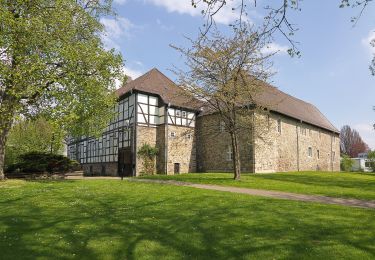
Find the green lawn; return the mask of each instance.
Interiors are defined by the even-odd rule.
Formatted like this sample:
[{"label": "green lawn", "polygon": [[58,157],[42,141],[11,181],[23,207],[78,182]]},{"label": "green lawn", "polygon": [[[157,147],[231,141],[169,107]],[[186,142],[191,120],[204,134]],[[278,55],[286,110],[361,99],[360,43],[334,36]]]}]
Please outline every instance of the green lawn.
[{"label": "green lawn", "polygon": [[242,187],[282,191],[298,193],[323,195],[335,197],[353,198],[369,200],[375,200],[375,174],[358,173],[306,172],[290,172],[286,173],[260,174],[242,174],[240,181],[233,181],[233,174],[227,173],[184,174],[171,176],[162,175],[146,176],[141,178],[151,178],[184,181],[188,182]]},{"label": "green lawn", "polygon": [[0,182],[0,259],[136,259],[279,259],[375,259],[375,210],[281,200],[167,185],[131,182],[116,180],[83,180],[77,181],[39,182],[12,181]]}]

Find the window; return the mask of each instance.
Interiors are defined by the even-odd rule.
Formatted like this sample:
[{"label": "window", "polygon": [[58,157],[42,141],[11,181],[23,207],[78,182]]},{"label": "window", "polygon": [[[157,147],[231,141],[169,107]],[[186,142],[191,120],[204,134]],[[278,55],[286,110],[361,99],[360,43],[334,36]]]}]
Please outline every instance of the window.
[{"label": "window", "polygon": [[180,110],[176,110],[176,116],[179,116],[177,117],[181,116],[181,111]]},{"label": "window", "polygon": [[170,132],[170,137],[174,138],[175,136],[176,138],[176,132]]},{"label": "window", "polygon": [[308,147],[308,156],[311,157],[312,157],[312,148],[310,147]]},{"label": "window", "polygon": [[184,117],[186,117],[186,112],[184,111],[182,111],[182,117],[186,118]]},{"label": "window", "polygon": [[232,146],[230,145],[227,146],[226,159],[228,161],[232,161],[233,159],[233,155]]},{"label": "window", "polygon": [[225,130],[225,122],[221,120],[220,123],[220,127],[219,125],[220,129],[220,132],[224,132]]},{"label": "window", "polygon": [[281,133],[281,119],[278,119],[277,122],[277,129],[278,133]]},{"label": "window", "polygon": [[320,156],[320,152],[321,151],[317,150],[317,157],[319,160]]}]

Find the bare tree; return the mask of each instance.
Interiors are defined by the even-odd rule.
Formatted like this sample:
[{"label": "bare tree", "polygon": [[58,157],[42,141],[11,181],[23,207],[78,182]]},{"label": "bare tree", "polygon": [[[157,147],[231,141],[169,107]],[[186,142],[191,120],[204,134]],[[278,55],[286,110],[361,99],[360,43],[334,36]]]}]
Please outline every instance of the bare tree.
[{"label": "bare tree", "polygon": [[351,127],[347,125],[346,125],[341,128],[340,135],[340,145],[341,153],[345,154],[353,158],[358,156],[359,153],[366,152],[370,150],[368,146],[362,139],[358,132],[354,129],[351,129]]},{"label": "bare tree", "polygon": [[[290,43],[290,48],[287,52],[292,56],[296,55],[299,56],[300,52],[298,48],[298,42],[293,39],[293,35],[298,31],[298,27],[289,20],[289,13],[292,11],[301,10],[300,5],[300,0],[283,0],[274,2],[268,1],[263,2],[261,8],[263,8],[265,12],[263,25],[265,29],[262,33],[271,36],[278,32]],[[215,17],[226,5],[231,4],[232,8],[232,11],[238,11],[238,18],[231,25],[242,25],[248,18],[248,14],[251,9],[257,8],[258,4],[257,0],[208,0],[210,1],[202,0],[191,0],[193,8],[198,8],[203,6],[203,10],[201,12],[205,19],[205,22],[201,31],[203,36],[207,34],[213,25],[215,25]]]},{"label": "bare tree", "polygon": [[262,107],[256,105],[255,100],[256,95],[261,91],[261,87],[271,74],[269,58],[271,55],[263,55],[261,51],[267,43],[267,39],[262,37],[263,33],[255,30],[249,25],[235,28],[231,36],[224,36],[216,30],[210,32],[208,37],[199,38],[198,40],[191,40],[192,47],[187,49],[172,46],[181,53],[186,59],[187,71],[175,69],[175,73],[179,76],[179,82],[183,89],[192,96],[204,102],[206,111],[217,114],[224,124],[224,129],[230,136],[233,154],[232,163],[233,161],[234,179],[239,180],[241,175],[241,170],[239,134],[243,129],[252,129],[253,115],[255,110],[265,111]]}]

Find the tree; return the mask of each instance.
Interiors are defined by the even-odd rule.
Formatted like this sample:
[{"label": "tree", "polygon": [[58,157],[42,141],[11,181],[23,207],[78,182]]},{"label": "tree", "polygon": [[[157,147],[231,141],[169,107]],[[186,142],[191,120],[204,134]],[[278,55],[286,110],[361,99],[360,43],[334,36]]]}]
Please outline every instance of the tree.
[{"label": "tree", "polygon": [[342,154],[346,154],[352,158],[357,157],[359,153],[370,151],[368,145],[364,142],[359,134],[356,130],[350,128],[350,126],[346,125],[341,128],[340,135],[340,149]]},{"label": "tree", "polygon": [[[247,15],[252,9],[257,7],[260,3],[266,12],[264,16],[265,24],[267,29],[263,32],[272,35],[277,32],[288,41],[291,47],[288,51],[291,56],[295,55],[299,56],[300,52],[298,48],[297,43],[293,38],[293,36],[298,29],[296,24],[295,24],[289,20],[290,11],[300,11],[301,9],[300,4],[301,0],[288,0],[272,1],[242,0],[239,1],[235,0],[213,0],[207,1],[195,0],[191,0],[192,6],[195,8],[202,7],[198,4],[203,4],[202,14],[206,20],[202,34],[206,34],[210,29],[214,23],[214,17],[229,3],[234,4],[233,11],[236,9],[239,10],[238,15],[237,23],[241,23],[245,20]],[[362,15],[364,11],[373,0],[338,0],[339,6],[341,8],[347,7],[358,8],[360,9],[359,13],[350,19],[355,25]],[[375,75],[375,53],[370,68],[372,75]],[[370,44],[375,47],[375,39],[373,39]]]},{"label": "tree", "polygon": [[[231,36],[224,36],[217,31],[210,33],[209,37],[204,37],[197,40],[191,40],[192,47],[188,49],[175,47],[186,59],[187,71],[179,70],[175,71],[179,78],[179,83],[182,87],[185,93],[205,103],[205,110],[218,115],[220,119],[224,124],[224,131],[230,135],[232,151],[232,159],[234,175],[234,179],[239,180],[241,175],[240,147],[239,136],[242,131],[252,129],[253,124],[253,115],[254,111],[257,107],[254,101],[256,96],[261,90],[261,86],[270,74],[270,64],[267,62],[270,55],[264,56],[261,51],[267,43],[266,39],[259,36],[263,33],[252,29],[249,25],[248,26],[235,27]],[[263,112],[263,107],[258,109]]]},{"label": "tree", "polygon": [[16,163],[20,157],[20,155],[31,152],[42,152],[54,154],[62,153],[63,145],[64,133],[57,127],[43,118],[38,118],[34,120],[22,120],[15,123],[9,133],[6,148],[5,165]]},{"label": "tree", "polygon": [[5,150],[9,130],[19,115],[27,117],[43,114],[46,118],[58,124],[61,129],[68,131],[74,136],[84,133],[98,132],[107,124],[115,99],[113,92],[114,81],[120,74],[122,63],[121,55],[117,54],[114,50],[105,51],[100,36],[104,29],[100,21],[100,17],[111,13],[111,1],[107,0],[100,1],[84,0],[37,0],[33,1],[15,0],[11,1],[0,0],[0,179],[4,177],[3,171]]},{"label": "tree", "polygon": [[[278,32],[289,42],[290,46],[288,53],[292,56],[296,55],[299,56],[300,52],[297,47],[297,42],[292,37],[298,29],[289,19],[289,11],[301,10],[300,5],[300,0],[281,0],[275,4],[275,2],[267,1],[263,2],[263,10],[266,12],[264,16],[264,29],[262,33],[271,36]],[[258,6],[258,0],[243,0],[239,1],[235,0],[213,0],[207,1],[191,0],[192,6],[195,8],[202,7],[202,11],[201,12],[206,21],[201,32],[203,36],[207,34],[211,28],[215,23],[214,17],[230,2],[235,5],[232,9],[232,11],[238,10],[238,17],[234,24],[241,25],[246,19],[247,14],[252,10],[250,9]],[[203,7],[198,5],[203,4]]]}]

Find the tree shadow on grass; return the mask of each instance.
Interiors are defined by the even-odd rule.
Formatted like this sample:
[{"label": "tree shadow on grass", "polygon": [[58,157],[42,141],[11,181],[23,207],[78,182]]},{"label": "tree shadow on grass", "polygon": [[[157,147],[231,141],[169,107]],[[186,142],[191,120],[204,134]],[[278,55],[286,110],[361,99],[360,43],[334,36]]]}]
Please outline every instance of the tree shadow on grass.
[{"label": "tree shadow on grass", "polygon": [[[88,259],[139,259],[148,258],[179,259],[183,258],[202,259],[273,258],[302,258],[309,256],[320,255],[333,258],[336,248],[347,247],[343,251],[345,257],[354,257],[358,250],[360,256],[374,256],[374,249],[371,235],[375,228],[369,211],[286,201],[256,198],[212,191],[203,191],[185,187],[174,187],[162,185],[119,182],[95,182],[54,183],[55,188],[47,190],[44,194],[27,187],[20,194],[25,196],[23,201],[18,200],[7,202],[4,198],[0,199],[4,210],[0,215],[0,248],[3,259],[33,259],[37,258]],[[39,190],[43,190],[46,183],[37,183]],[[362,225],[352,227],[358,219],[362,220]]]}]

